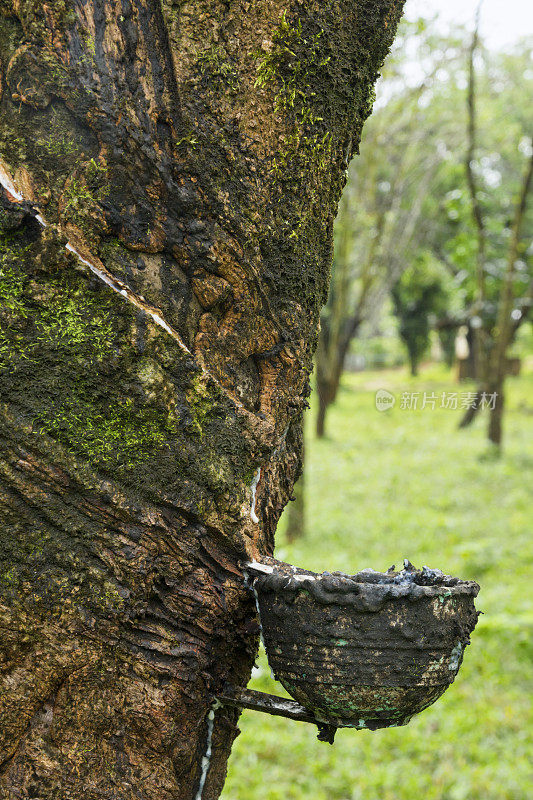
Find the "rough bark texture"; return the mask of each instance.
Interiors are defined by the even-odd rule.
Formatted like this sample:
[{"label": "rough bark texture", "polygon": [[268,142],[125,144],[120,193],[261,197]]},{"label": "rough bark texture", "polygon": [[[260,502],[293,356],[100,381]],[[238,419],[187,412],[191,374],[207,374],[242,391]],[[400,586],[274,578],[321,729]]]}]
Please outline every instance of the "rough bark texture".
[{"label": "rough bark texture", "polygon": [[[298,472],[299,415],[306,399],[320,306],[327,292],[332,224],[347,167],[371,106],[372,88],[401,14],[402,0],[330,0],[326,2],[135,0],[0,0],[0,181],[6,189],[0,210],[0,799],[187,800],[199,792],[211,697],[227,682],[245,686],[256,651],[258,624],[238,566],[241,557],[272,553],[275,526]],[[225,707],[215,713],[211,762],[202,794],[206,800],[219,796],[239,714]]]}]

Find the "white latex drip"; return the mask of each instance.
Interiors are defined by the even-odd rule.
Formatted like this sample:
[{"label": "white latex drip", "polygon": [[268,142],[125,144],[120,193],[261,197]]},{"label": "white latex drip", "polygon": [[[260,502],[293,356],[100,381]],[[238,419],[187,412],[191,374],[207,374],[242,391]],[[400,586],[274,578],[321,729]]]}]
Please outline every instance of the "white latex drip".
[{"label": "white latex drip", "polygon": [[292,579],[296,581],[297,582],[302,582],[307,581],[312,582],[318,580],[320,576],[316,576],[304,574],[302,575],[298,575],[294,574]]},{"label": "white latex drip", "polygon": [[[254,595],[259,624],[260,632],[260,638],[266,653],[266,646],[263,634],[263,630],[261,620],[259,601],[258,595],[255,586],[255,579],[252,583],[252,587]],[[272,668],[269,663],[270,674],[272,679],[276,681],[276,677],[274,673]],[[267,661],[268,659],[268,652],[267,654]],[[260,566],[265,566],[264,564]]]},{"label": "white latex drip", "polygon": [[[255,570],[266,574],[270,574],[274,571],[274,567],[258,562],[254,560],[247,563],[246,566]],[[297,582],[303,582],[308,581],[312,582],[318,580],[321,576],[317,576],[305,574],[296,574],[296,567],[292,566],[291,571],[293,572],[292,579]]]},{"label": "white latex drip", "polygon": [[17,201],[22,202],[24,199],[22,195],[17,191],[14,185],[7,174],[0,163],[0,183],[6,191],[14,197]]},{"label": "white latex drip", "polygon": [[198,789],[195,800],[202,800],[203,791],[210,765],[212,754],[212,739],[214,727],[215,716],[215,712],[220,706],[220,702],[216,701],[207,716],[207,731],[206,750],[204,755],[202,758],[202,770]]},{"label": "white latex drip", "polygon": [[259,523],[259,519],[255,511],[256,501],[257,488],[261,475],[261,467],[259,467],[256,472],[252,483],[251,488],[252,497],[251,502],[250,517],[255,524]]},{"label": "white latex drip", "polygon": [[256,607],[259,623],[261,640],[264,646],[263,631],[261,621],[259,601],[258,595],[255,586],[255,579],[252,584],[253,593],[254,593]]},{"label": "white latex drip", "polygon": [[245,566],[267,574],[271,574],[274,570],[272,566],[264,564],[255,560],[247,562]]},{"label": "white latex drip", "polygon": [[[255,578],[251,577],[246,570],[243,570],[243,574],[245,579],[245,585],[253,590],[260,631],[260,638],[263,646],[265,646],[262,627],[258,594],[255,585]],[[249,566],[261,569],[260,571],[271,572],[273,568],[255,561],[248,562]]]}]

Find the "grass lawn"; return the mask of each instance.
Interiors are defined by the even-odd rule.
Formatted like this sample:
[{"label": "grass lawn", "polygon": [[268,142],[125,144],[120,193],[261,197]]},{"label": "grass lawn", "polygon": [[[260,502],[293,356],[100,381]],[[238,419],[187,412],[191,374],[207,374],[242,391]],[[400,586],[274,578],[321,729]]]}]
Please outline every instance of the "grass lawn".
[{"label": "grass lawn", "polygon": [[[451,373],[431,364],[414,380],[403,369],[348,375],[328,419],[329,438],[317,442],[312,429],[314,410],[308,420],[306,494],[308,530],[306,538],[288,545],[281,520],[276,557],[317,571],[339,569],[351,574],[365,567],[383,570],[407,557],[417,566],[427,565],[482,584],[476,607],[483,612],[456,681],[438,702],[405,727],[374,732],[339,730],[334,747],[317,741],[315,727],[246,710],[241,717],[241,734],[233,749],[223,800],[481,800],[525,800],[533,797],[531,714],[531,581],[533,501],[533,374],[509,379],[502,458],[492,459],[486,445],[486,413],[469,430],[457,431],[461,410],[439,409],[441,392],[465,392],[474,387],[456,384]],[[250,686],[257,689],[285,695],[281,686],[271,679],[264,652]],[[419,391],[419,408],[425,392],[437,394],[436,409],[405,410],[400,407],[403,392]],[[381,387],[396,394],[395,408],[380,413],[375,407],[375,391]]]}]

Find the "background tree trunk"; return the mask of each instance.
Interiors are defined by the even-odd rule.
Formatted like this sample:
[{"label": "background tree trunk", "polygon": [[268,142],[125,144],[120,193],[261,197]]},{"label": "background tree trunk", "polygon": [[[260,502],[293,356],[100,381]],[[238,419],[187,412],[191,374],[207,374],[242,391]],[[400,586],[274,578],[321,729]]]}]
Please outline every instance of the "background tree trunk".
[{"label": "background tree trunk", "polygon": [[[326,296],[333,222],[348,162],[358,145],[377,73],[395,32],[403,0],[333,0],[303,3],[146,0],[65,0],[42,4],[29,0],[0,0],[0,182],[6,191],[1,207],[0,302],[0,797],[66,800],[216,798],[221,791],[238,712],[225,707],[208,716],[212,697],[226,683],[245,685],[255,656],[258,628],[238,563],[243,558],[272,553],[275,527],[298,472],[299,416],[306,399],[320,306]],[[211,763],[202,777],[202,764],[211,731]]]},{"label": "background tree trunk", "polygon": [[300,456],[301,472],[294,485],[293,492],[293,496],[287,510],[287,521],[286,536],[288,541],[291,542],[306,535],[306,514],[305,491],[305,422],[302,412],[301,419],[301,439]]},{"label": "background tree trunk", "polygon": [[502,425],[504,406],[504,381],[502,380],[493,384],[490,388],[491,394],[494,393],[495,397],[494,407],[490,409],[488,429],[488,440],[494,445],[499,448],[502,440]]},{"label": "background tree trunk", "polygon": [[346,359],[352,342],[362,322],[358,315],[346,320],[340,335],[336,337],[335,348],[331,347],[326,351],[323,342],[328,342],[328,337],[322,332],[317,349],[316,358],[317,391],[319,397],[316,422],[316,436],[321,439],[325,434],[326,428],[326,417],[329,406],[335,402],[345,368]]},{"label": "background tree trunk", "polygon": [[286,534],[287,540],[291,542],[303,537],[306,531],[305,498],[305,473],[303,470],[295,485],[293,491],[293,500],[288,508],[288,518]]}]

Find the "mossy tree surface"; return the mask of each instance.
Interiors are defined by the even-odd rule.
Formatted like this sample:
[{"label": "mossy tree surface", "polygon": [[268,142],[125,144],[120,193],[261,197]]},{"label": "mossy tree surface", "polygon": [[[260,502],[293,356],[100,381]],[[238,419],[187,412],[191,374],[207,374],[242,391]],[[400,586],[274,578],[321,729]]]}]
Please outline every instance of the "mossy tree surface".
[{"label": "mossy tree surface", "polygon": [[[5,190],[0,211],[0,797],[82,800],[194,798],[199,788],[211,697],[226,683],[245,685],[255,656],[258,628],[238,565],[241,559],[272,553],[276,524],[298,473],[301,410],[305,405],[320,308],[327,291],[332,225],[348,162],[356,149],[378,71],[394,35],[403,0],[330,0],[326,2],[127,0],[0,0],[0,178]],[[235,710],[216,710],[210,766],[202,795],[207,800],[219,796],[237,723]]]}]

